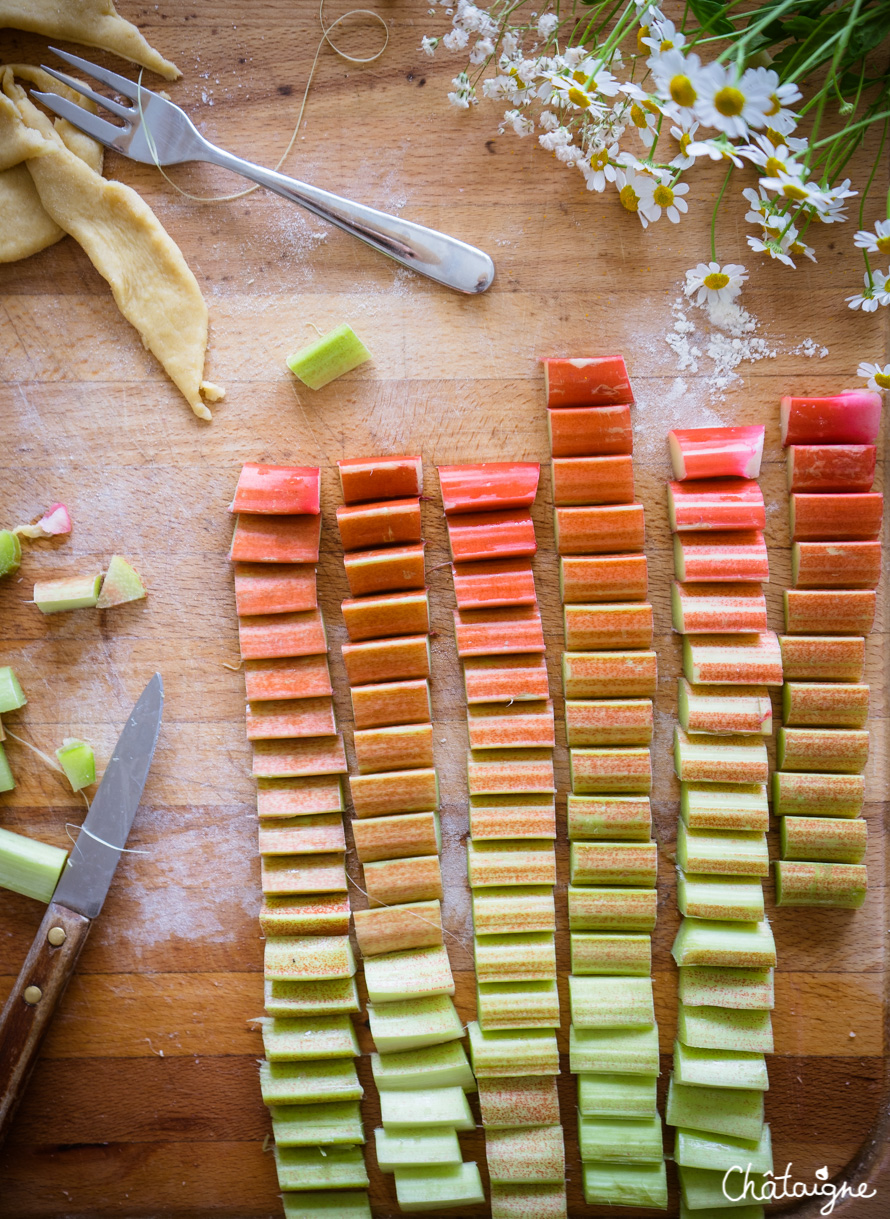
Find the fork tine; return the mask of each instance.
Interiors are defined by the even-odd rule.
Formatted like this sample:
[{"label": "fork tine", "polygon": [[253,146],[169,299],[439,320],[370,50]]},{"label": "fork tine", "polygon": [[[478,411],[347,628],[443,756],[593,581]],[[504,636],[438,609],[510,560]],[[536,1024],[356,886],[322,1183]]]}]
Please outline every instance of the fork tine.
[{"label": "fork tine", "polygon": [[[136,82],[82,58],[54,47],[49,47],[52,52],[71,66],[79,69],[92,78],[114,89],[132,101],[136,101],[140,90]],[[143,86],[141,91],[143,95],[153,96],[152,92]]]},{"label": "fork tine", "polygon": [[80,130],[106,146],[117,148],[119,139],[128,135],[128,131],[94,115],[77,104],[53,92],[42,92],[31,89],[30,96],[44,105],[51,111],[68,121]]},{"label": "fork tine", "polygon": [[54,78],[118,117],[132,121],[135,115],[138,119],[138,111],[123,105],[99,93],[68,74],[60,72],[46,65],[42,65],[42,69]]}]

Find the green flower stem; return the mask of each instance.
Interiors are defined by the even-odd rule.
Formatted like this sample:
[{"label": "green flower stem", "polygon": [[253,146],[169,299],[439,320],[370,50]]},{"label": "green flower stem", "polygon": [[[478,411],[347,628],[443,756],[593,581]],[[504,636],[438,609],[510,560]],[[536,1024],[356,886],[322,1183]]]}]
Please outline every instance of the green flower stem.
[{"label": "green flower stem", "polygon": [[746,49],[753,38],[781,15],[797,7],[799,0],[780,0],[775,6],[766,8],[766,15],[751,24],[736,42],[727,47],[717,58],[717,63],[722,62],[735,52],[736,61],[741,64],[746,56]]},{"label": "green flower stem", "polygon": [[880,111],[879,114],[867,116],[855,123],[848,126],[838,135],[834,135],[825,137],[821,140],[811,144],[811,148],[816,149],[833,143],[841,137],[845,137],[875,121],[890,117],[890,110]]},{"label": "green flower stem", "polygon": [[718,211],[730,179],[734,167],[731,162],[713,209],[710,232],[711,242],[711,255],[712,261],[717,261],[715,236],[716,232],[716,223]]},{"label": "green flower stem", "polygon": [[[859,217],[859,230],[864,228],[864,212],[866,200],[874,180],[878,167],[881,163],[882,153],[890,125],[890,119],[885,119],[879,146],[868,180],[860,198]],[[888,215],[890,215],[890,193],[888,193]]]}]

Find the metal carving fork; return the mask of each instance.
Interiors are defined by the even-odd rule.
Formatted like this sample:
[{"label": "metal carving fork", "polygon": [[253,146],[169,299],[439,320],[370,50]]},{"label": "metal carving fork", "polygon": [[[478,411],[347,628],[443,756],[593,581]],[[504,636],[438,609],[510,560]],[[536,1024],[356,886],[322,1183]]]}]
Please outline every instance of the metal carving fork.
[{"label": "metal carving fork", "polygon": [[132,101],[132,106],[124,105],[97,92],[71,76],[45,66],[45,71],[123,122],[121,126],[101,118],[59,94],[31,90],[31,96],[95,140],[136,161],[163,166],[202,160],[232,170],[300,205],[405,266],[444,285],[468,294],[484,292],[494,280],[494,261],[481,250],[439,232],[352,201],[239,158],[204,139],[180,107],[131,80],[67,52],[50,48],[62,60]]}]

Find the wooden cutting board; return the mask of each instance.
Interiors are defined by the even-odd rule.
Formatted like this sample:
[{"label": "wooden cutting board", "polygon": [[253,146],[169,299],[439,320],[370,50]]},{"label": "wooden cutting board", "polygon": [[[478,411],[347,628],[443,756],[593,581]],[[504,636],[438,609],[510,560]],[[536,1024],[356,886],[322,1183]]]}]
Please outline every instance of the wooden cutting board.
[{"label": "wooden cutting board", "polygon": [[[51,501],[66,501],[76,522],[71,539],[28,546],[18,578],[0,583],[0,661],[16,667],[30,700],[7,726],[46,751],[73,734],[93,741],[102,766],[136,696],[155,668],[163,673],[168,697],[162,738],[126,856],[61,1009],[0,1164],[2,1217],[273,1216],[282,1214],[257,1081],[262,952],[256,831],[227,544],[232,523],[226,509],[244,459],[322,465],[324,522],[319,584],[329,629],[338,714],[351,752],[349,701],[340,655],[339,599],[347,593],[334,519],[337,458],[368,453],[423,452],[434,627],[435,748],[442,777],[448,924],[461,1014],[473,1017],[466,867],[465,714],[450,626],[452,595],[434,465],[473,460],[547,460],[540,355],[625,352],[637,396],[637,490],[647,512],[647,543],[660,665],[653,804],[661,859],[654,979],[663,1051],[671,1048],[675,1019],[673,854],[678,792],[669,757],[680,650],[669,619],[670,548],[665,509],[666,431],[674,425],[765,422],[771,626],[780,627],[780,590],[789,580],[787,513],[777,426],[781,392],[831,392],[854,383],[859,359],[886,360],[884,317],[849,312],[842,300],[862,279],[849,224],[817,234],[821,262],[792,270],[757,264],[744,298],[769,353],[715,396],[710,358],[679,369],[673,309],[685,269],[708,255],[707,227],[723,170],[707,166],[693,176],[689,217],[644,233],[613,197],[596,197],[529,140],[495,136],[496,111],[453,112],[444,99],[456,61],[429,61],[417,47],[444,23],[421,3],[380,4],[392,38],[384,57],[363,69],[324,52],[289,172],[483,245],[497,261],[496,285],[483,298],[462,298],[417,278],[268,193],[209,207],[178,196],[155,171],[108,156],[107,172],[140,189],[182,248],[207,294],[213,324],[207,376],[228,389],[211,425],[197,422],[116,310],[105,285],[70,238],[23,263],[0,268],[1,526],[33,518]],[[868,647],[873,713],[868,802],[870,895],[861,912],[771,911],[780,958],[768,1111],[778,1164],[806,1182],[885,1142],[885,966],[886,618],[883,609]],[[185,73],[169,90],[211,139],[273,165],[287,141],[320,32],[311,0],[165,4],[121,7]],[[44,618],[28,603],[34,578],[98,569],[114,551],[133,560],[151,589],[148,601],[101,614],[86,611]],[[62,845],[84,808],[31,752],[7,741],[18,787],[0,799],[0,824]],[[350,321],[375,354],[373,363],[316,394],[297,386],[283,364],[288,352],[340,321]],[[561,637],[546,465],[535,513],[540,547],[536,562],[558,718]],[[0,1000],[8,991],[42,913],[35,902],[0,893]],[[565,1058],[562,1086],[571,1215],[607,1213],[583,1205],[574,1128],[574,1089]],[[717,224],[720,259],[753,264],[735,186]],[[7,61],[46,59],[42,40],[0,30],[0,54]],[[174,171],[196,194],[219,193],[240,184],[208,167]],[[369,1153],[375,1216],[396,1215],[392,1178],[379,1175]],[[841,1212],[860,1219],[887,1214],[881,1194]],[[367,1059],[362,1061],[368,1131],[379,1119]],[[342,41],[357,56],[377,45],[368,27]],[[568,851],[561,831],[557,909],[563,910]],[[562,800],[569,781],[563,735],[555,752]],[[466,1156],[485,1161],[481,1132],[462,1138]],[[703,353],[706,319],[684,305]],[[564,982],[568,940],[564,917],[557,937]],[[825,355],[803,356],[807,338]]]}]

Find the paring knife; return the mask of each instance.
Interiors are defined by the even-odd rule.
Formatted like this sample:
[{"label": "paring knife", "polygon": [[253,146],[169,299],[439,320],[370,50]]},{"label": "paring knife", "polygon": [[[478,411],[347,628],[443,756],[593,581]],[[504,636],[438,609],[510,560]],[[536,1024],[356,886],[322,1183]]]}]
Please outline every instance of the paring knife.
[{"label": "paring knife", "polygon": [[38,1057],[39,1046],[74,970],[94,919],[100,913],[142,796],[161,725],[164,696],[162,678],[157,672],[146,686],[122,732],[21,971],[0,1017],[0,1143],[5,1136]]}]

